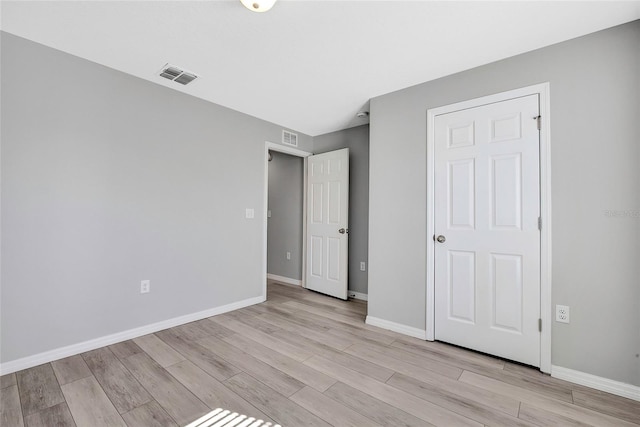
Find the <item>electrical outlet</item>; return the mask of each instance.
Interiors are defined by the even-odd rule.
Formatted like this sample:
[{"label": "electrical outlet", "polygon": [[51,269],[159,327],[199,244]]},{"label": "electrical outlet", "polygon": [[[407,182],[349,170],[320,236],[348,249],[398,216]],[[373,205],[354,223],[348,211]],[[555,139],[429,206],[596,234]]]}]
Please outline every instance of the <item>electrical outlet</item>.
[{"label": "electrical outlet", "polygon": [[142,280],[140,284],[140,293],[142,294],[151,292],[150,291],[150,280]]},{"label": "electrical outlet", "polygon": [[570,310],[569,306],[561,305],[556,305],[556,320],[557,322],[566,323],[570,323]]},{"label": "electrical outlet", "polygon": [[254,209],[248,208],[245,211],[245,218],[248,219],[253,219],[255,215]]},{"label": "electrical outlet", "polygon": [[291,259],[291,252],[286,252],[286,259],[289,260]]},{"label": "electrical outlet", "polygon": [[366,263],[364,262],[360,262],[360,271],[366,271]]}]

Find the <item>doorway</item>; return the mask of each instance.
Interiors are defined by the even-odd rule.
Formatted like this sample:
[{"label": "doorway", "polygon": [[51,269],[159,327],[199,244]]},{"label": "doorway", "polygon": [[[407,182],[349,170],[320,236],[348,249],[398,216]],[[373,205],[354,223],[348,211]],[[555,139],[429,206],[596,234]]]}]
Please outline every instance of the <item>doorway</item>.
[{"label": "doorway", "polygon": [[287,259],[287,252],[290,252],[289,258],[293,257],[297,258],[297,265],[292,267],[301,271],[301,278],[299,282],[292,280],[286,281],[287,277],[278,275],[279,276],[276,280],[295,285],[305,286],[306,262],[306,216],[307,192],[306,188],[307,184],[307,159],[312,153],[270,142],[265,142],[264,159],[264,186],[263,239],[263,297],[265,301],[267,297],[267,285],[269,264],[268,263],[269,244],[268,223],[274,212],[270,216],[269,197],[269,159],[278,154],[289,156],[302,159],[302,195],[301,218],[297,218],[302,224],[301,237],[302,235],[302,243],[299,254],[297,257],[288,250],[280,251],[279,255],[285,259],[287,263],[291,263],[292,259]]},{"label": "doorway", "polygon": [[548,85],[538,85],[435,109],[428,111],[428,226],[427,339],[443,341],[539,367],[547,373],[550,368],[550,267],[549,258],[550,220],[548,162]]},{"label": "doorway", "polygon": [[304,167],[304,159],[296,156],[275,151],[269,151],[268,169],[269,181],[267,216],[267,279],[298,286],[302,286],[303,222]]}]

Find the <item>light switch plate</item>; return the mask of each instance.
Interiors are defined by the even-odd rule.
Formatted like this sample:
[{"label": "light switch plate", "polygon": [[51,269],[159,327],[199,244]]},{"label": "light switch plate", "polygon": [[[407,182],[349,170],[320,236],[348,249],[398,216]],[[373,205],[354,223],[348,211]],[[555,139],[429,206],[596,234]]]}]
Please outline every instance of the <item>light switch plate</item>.
[{"label": "light switch plate", "polygon": [[245,212],[245,217],[248,219],[253,219],[254,217],[254,209],[248,208],[247,208]]}]

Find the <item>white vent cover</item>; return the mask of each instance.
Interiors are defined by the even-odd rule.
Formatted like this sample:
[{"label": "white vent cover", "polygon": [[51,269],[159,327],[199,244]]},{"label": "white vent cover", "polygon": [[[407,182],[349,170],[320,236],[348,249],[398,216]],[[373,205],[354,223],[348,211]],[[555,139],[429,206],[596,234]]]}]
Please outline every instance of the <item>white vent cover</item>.
[{"label": "white vent cover", "polygon": [[174,81],[183,85],[187,84],[199,77],[193,73],[188,72],[178,67],[169,64],[165,64],[165,65],[159,73],[160,76],[170,80]]},{"label": "white vent cover", "polygon": [[297,147],[298,145],[298,135],[289,131],[283,130],[282,142],[283,144],[292,146]]}]

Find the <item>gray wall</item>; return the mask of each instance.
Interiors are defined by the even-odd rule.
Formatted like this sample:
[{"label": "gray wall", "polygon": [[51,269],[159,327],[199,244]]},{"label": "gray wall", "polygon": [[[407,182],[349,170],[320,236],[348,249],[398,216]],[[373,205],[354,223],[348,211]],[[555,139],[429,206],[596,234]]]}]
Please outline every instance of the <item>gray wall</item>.
[{"label": "gray wall", "polygon": [[624,25],[375,98],[371,101],[369,271],[369,315],[421,329],[425,328],[426,231],[426,109],[548,81],[551,86],[551,141],[553,232],[553,303],[571,306],[571,324],[552,324],[552,364],[640,386],[640,220],[639,216],[613,217],[604,215],[606,210],[640,210],[640,167],[640,20]]},{"label": "gray wall", "polygon": [[[269,171],[268,194],[268,208],[271,212],[271,216],[268,220],[268,234],[267,273],[298,280],[302,279],[303,195],[303,186],[304,162],[303,158],[272,151],[272,160],[268,164]],[[286,252],[291,252],[291,260],[286,259]]]},{"label": "gray wall", "polygon": [[[262,295],[263,279],[264,141],[279,142],[283,128],[5,33],[1,33],[1,94],[1,156],[2,234],[1,309],[2,363],[45,351]],[[300,149],[312,151],[312,138],[299,133]],[[151,293],[142,296],[139,291],[141,279],[151,279]],[[255,220],[244,219],[245,208],[255,208]]]},{"label": "gray wall", "polygon": [[360,261],[368,262],[369,197],[369,124],[314,137],[314,153],[318,154],[343,148],[349,148],[350,152],[349,225],[349,290],[366,294],[368,293],[368,273],[360,271]]}]

